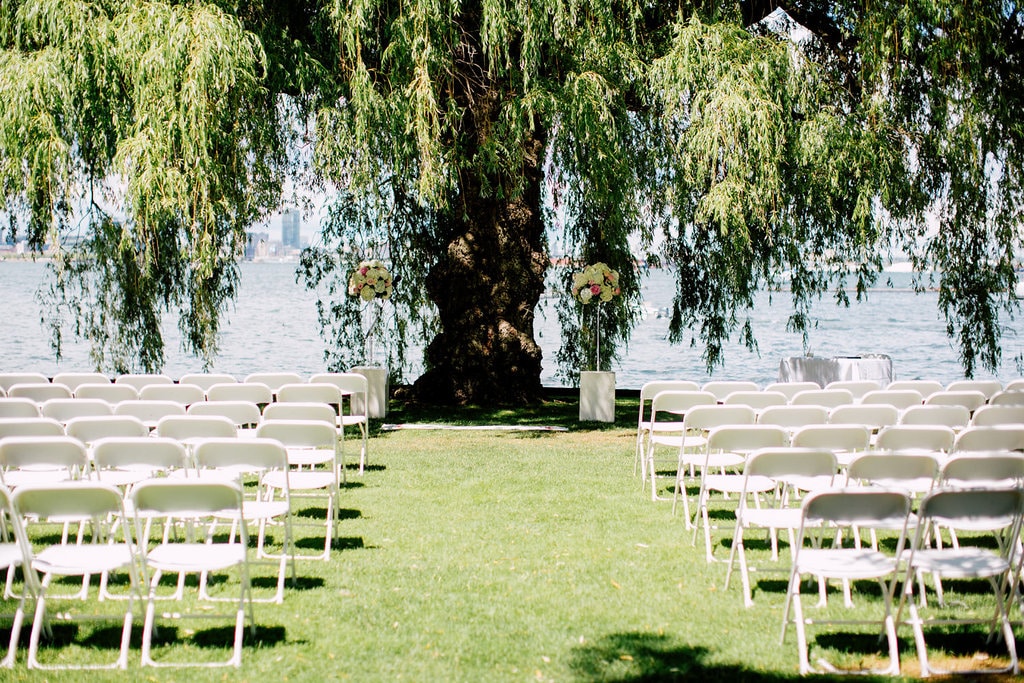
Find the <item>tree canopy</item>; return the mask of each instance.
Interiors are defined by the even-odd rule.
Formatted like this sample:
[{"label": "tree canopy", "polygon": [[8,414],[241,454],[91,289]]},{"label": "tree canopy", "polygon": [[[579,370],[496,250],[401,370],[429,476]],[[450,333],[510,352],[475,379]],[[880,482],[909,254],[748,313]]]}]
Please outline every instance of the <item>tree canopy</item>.
[{"label": "tree canopy", "polygon": [[[859,297],[894,252],[910,256],[925,285],[933,284],[967,375],[1001,362],[1001,320],[1014,314],[1015,259],[1022,252],[1023,20],[1015,2],[932,0],[892,3],[751,0],[732,3],[642,0],[534,0],[259,2],[88,0],[4,0],[0,17],[0,184],[10,232],[27,235],[32,245],[58,244],[50,293],[56,352],[67,330],[90,339],[97,367],[155,369],[163,363],[162,314],[177,310],[186,346],[207,362],[215,357],[221,316],[234,295],[246,229],[294,196],[325,195],[330,203],[319,241],[303,254],[302,274],[320,292],[327,364],[342,368],[365,359],[366,312],[343,292],[351,266],[367,257],[389,262],[396,288],[377,336],[392,368],[403,368],[408,339],[429,341],[415,392],[433,400],[486,402],[529,399],[540,392],[540,353],[532,327],[537,304],[547,287],[556,291],[565,341],[557,356],[567,375],[586,366],[593,320],[568,293],[573,272],[600,260],[620,272],[623,296],[606,305],[600,321],[605,360],[627,345],[641,294],[637,257],[675,269],[678,285],[672,311],[671,338],[703,344],[709,368],[722,362],[722,343],[737,335],[753,347],[757,338],[744,315],[759,288],[785,286],[793,292],[790,328],[807,331],[810,305],[823,294],[847,304],[846,280],[853,277]],[[567,245],[568,264],[552,266],[548,239]]]}]

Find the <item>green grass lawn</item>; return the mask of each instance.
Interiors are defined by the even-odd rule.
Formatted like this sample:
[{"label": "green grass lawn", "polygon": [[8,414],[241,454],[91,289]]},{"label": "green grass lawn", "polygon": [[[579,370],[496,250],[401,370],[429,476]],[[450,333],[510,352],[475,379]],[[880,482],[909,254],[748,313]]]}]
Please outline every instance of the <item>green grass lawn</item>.
[{"label": "green grass lawn", "polygon": [[[289,588],[283,605],[256,605],[257,637],[246,641],[241,670],[142,670],[135,642],[128,673],[52,675],[26,671],[23,653],[15,670],[0,672],[0,680],[307,681],[540,681],[785,680],[798,678],[795,634],[778,643],[786,584],[781,574],[759,584],[753,609],[744,609],[738,580],[724,591],[725,564],[706,564],[702,547],[692,547],[682,519],[671,514],[671,502],[652,502],[632,473],[637,399],[620,399],[616,425],[579,424],[575,400],[557,397],[542,406],[517,411],[456,411],[397,407],[386,422],[530,423],[567,426],[568,432],[382,431],[374,424],[368,471],[361,477],[351,470],[343,501],[341,537],[330,562],[300,562],[298,585]],[[837,638],[825,635],[816,647],[829,646],[831,656],[855,660],[872,657],[873,638]],[[900,632],[906,670],[916,664],[909,628]],[[173,655],[189,657],[189,648],[205,648],[183,633]],[[877,608],[877,595],[857,593],[858,610]],[[715,553],[726,559],[729,549],[720,543]],[[842,614],[839,595],[828,608]]]}]

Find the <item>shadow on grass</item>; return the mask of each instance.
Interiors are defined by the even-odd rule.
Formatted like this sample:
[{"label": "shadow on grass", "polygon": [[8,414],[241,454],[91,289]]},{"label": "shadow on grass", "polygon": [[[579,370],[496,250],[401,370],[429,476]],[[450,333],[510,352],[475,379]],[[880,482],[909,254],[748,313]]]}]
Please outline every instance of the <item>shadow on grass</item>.
[{"label": "shadow on grass", "polygon": [[613,683],[652,683],[666,681],[751,681],[762,682],[808,680],[794,671],[792,675],[753,670],[737,665],[721,665],[709,661],[711,652],[707,648],[685,645],[667,636],[639,633],[621,633],[609,635],[594,643],[581,645],[573,650],[571,664],[576,681],[599,681]]},{"label": "shadow on grass", "polygon": [[[639,407],[639,399],[637,391],[616,396],[615,423],[607,423],[579,420],[579,391],[572,389],[547,389],[543,399],[534,403],[497,407],[468,405],[455,407],[423,404],[393,399],[390,404],[389,413],[385,422],[397,424],[408,423],[436,423],[454,425],[489,425],[552,426],[563,427],[571,431],[606,431],[636,425]],[[544,436],[546,432],[532,432],[515,435],[520,438],[536,438]],[[370,430],[373,435],[380,435],[382,422],[374,420]]]}]

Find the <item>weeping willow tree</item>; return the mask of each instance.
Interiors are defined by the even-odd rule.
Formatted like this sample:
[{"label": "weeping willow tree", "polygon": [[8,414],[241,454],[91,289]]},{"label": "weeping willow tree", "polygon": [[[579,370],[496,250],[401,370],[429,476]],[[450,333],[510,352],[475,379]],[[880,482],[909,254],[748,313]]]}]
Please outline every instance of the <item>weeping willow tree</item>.
[{"label": "weeping willow tree", "polygon": [[[415,393],[430,400],[491,402],[530,399],[540,394],[541,353],[533,332],[537,305],[549,281],[555,280],[565,341],[558,358],[570,372],[591,352],[581,333],[582,309],[568,294],[572,271],[601,260],[621,273],[623,294],[602,316],[602,347],[609,356],[626,348],[640,295],[637,252],[674,269],[679,281],[671,318],[672,339],[703,344],[709,368],[721,364],[723,343],[737,335],[753,348],[757,336],[744,315],[759,288],[785,285],[793,292],[792,329],[807,330],[811,303],[830,292],[843,305],[851,276],[860,295],[894,252],[909,254],[921,275],[936,270],[940,306],[968,374],[1000,364],[1001,321],[1013,312],[1014,256],[1021,252],[1022,19],[1014,3],[937,0],[906,3],[794,2],[502,1],[407,2],[400,0],[258,3],[8,0],[0,17],[0,181],[11,230],[23,230],[34,245],[57,244],[50,310],[58,350],[64,329],[92,339],[97,366],[157,368],[163,360],[162,317],[177,311],[187,348],[208,361],[214,357],[221,315],[234,295],[246,226],[280,204],[286,187],[330,197],[321,238],[303,257],[304,277],[328,297],[319,303],[330,364],[341,368],[366,358],[360,309],[343,291],[349,269],[363,257],[387,259],[397,280],[383,340],[390,360],[401,367],[411,340],[425,341],[424,371]],[[567,266],[551,266],[550,236],[566,246]]]}]

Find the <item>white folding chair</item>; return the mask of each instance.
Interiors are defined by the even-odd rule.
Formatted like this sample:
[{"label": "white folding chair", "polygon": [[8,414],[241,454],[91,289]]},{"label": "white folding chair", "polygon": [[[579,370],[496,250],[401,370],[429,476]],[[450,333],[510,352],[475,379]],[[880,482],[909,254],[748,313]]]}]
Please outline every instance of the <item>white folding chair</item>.
[{"label": "white folding chair", "polygon": [[899,423],[900,411],[894,406],[886,404],[867,404],[860,403],[851,405],[839,406],[830,411],[829,424],[858,424],[866,426],[871,430],[872,436],[877,435],[880,429]]},{"label": "white folding chair", "polygon": [[40,384],[50,382],[49,378],[45,375],[41,373],[28,372],[0,373],[0,387],[9,393],[10,388],[17,384]]},{"label": "white folding chair", "polygon": [[[142,639],[142,665],[158,667],[190,667],[241,666],[244,624],[249,621],[251,633],[255,630],[249,578],[248,533],[241,489],[236,485],[221,481],[177,479],[142,481],[131,493],[144,575],[148,584],[147,607]],[[237,606],[234,612],[234,634],[230,658],[225,661],[207,661],[197,656],[196,648],[188,648],[189,659],[172,661],[166,657],[155,658],[153,643],[158,617],[156,603],[160,598],[161,577],[165,574],[196,574],[205,577],[215,573],[224,579],[220,587],[237,586]],[[166,535],[163,541],[149,548],[145,523],[158,516],[185,523],[182,533]],[[163,612],[160,621],[173,619],[226,620],[233,616],[210,610],[183,610],[179,612]],[[237,541],[209,532],[224,515],[236,516],[239,521]]]},{"label": "white folding chair", "polygon": [[111,383],[110,379],[106,374],[99,372],[61,372],[54,375],[52,381],[58,384],[62,384],[70,388],[74,392],[80,386],[86,384],[96,384]]},{"label": "white folding chair", "polygon": [[6,418],[0,419],[0,439],[17,436],[64,436],[64,426],[59,422],[50,418],[36,417],[38,418]]},{"label": "white folding chair", "polygon": [[27,398],[41,404],[48,400],[55,399],[69,399],[73,397],[71,389],[63,385],[47,382],[43,383],[23,384],[17,384],[7,389],[7,395],[11,398]]},{"label": "white folding chair", "polygon": [[27,398],[14,398],[5,396],[0,398],[0,419],[33,418],[38,418],[42,416],[40,410],[39,404],[34,400]]},{"label": "white folding chair", "polygon": [[979,391],[970,390],[952,391],[947,390],[930,395],[925,401],[925,405],[958,405],[967,408],[970,413],[972,413],[982,406],[986,404],[987,398],[985,394]]},{"label": "white folding chair", "polygon": [[216,438],[238,438],[238,431],[233,421],[226,417],[180,414],[182,415],[169,415],[160,419],[155,428],[156,435],[173,439],[182,442],[192,448],[205,439]]},{"label": "white folding chair", "polygon": [[[287,452],[281,443],[273,439],[252,438],[244,440],[234,439],[209,439],[199,444],[194,453],[199,476],[220,475],[241,486],[244,493],[250,487],[253,493],[246,495],[243,505],[243,511],[251,531],[255,525],[257,531],[256,558],[249,561],[251,566],[269,559],[277,567],[276,590],[271,597],[252,597],[253,602],[282,604],[288,565],[290,564],[293,581],[296,577],[294,537],[292,531],[291,506]],[[281,528],[281,551],[273,554],[267,550],[267,530],[270,525]],[[274,472],[281,486],[272,488],[265,485],[265,478]],[[236,534],[238,521],[232,513],[225,518],[232,523],[232,534]],[[199,588],[204,599],[220,599],[207,595],[205,584]],[[251,577],[250,584],[257,584],[258,577]]]},{"label": "white folding chair", "polygon": [[279,402],[270,404],[264,408],[261,421],[284,420],[311,420],[336,423],[337,413],[335,407],[323,402]]},{"label": "white folding chair", "polygon": [[857,453],[867,450],[870,444],[871,430],[863,425],[827,424],[823,425],[810,425],[799,429],[794,432],[791,439],[791,445],[795,447],[816,448],[825,448],[831,450],[835,455],[841,467],[845,467]]},{"label": "white folding chair", "polygon": [[[1012,426],[1024,426],[1024,405],[990,404],[978,408],[970,418],[970,426],[997,426],[1001,425]],[[1024,391],[1018,393],[1024,395]]]},{"label": "white folding chair", "polygon": [[788,398],[780,392],[768,391],[737,391],[729,394],[721,401],[725,405],[745,405],[754,409],[759,413],[770,407],[777,406],[783,406],[788,404]]},{"label": "white folding chair", "polygon": [[705,466],[707,459],[707,437],[711,429],[727,425],[754,425],[756,413],[753,408],[743,405],[716,405],[697,405],[687,411],[683,420],[683,428],[684,438],[680,445],[673,497],[673,515],[681,495],[684,507],[684,517],[687,527],[691,529],[691,521],[688,498],[685,488],[685,476],[693,477],[698,469]]},{"label": "white folding chair", "polygon": [[674,472],[678,471],[679,451],[687,445],[684,424],[684,418],[687,411],[695,407],[717,405],[717,401],[711,393],[696,391],[664,391],[657,394],[651,402],[650,421],[650,432],[644,457],[644,466],[643,489],[650,479],[652,500],[659,500],[657,480],[658,476],[658,462],[657,455],[659,448],[669,448],[672,454],[672,462],[675,467]]},{"label": "white folding chair", "polygon": [[[1020,521],[1024,505],[1024,493],[1017,487],[1006,489],[956,489],[937,490],[923,500],[918,511],[919,526],[906,563],[905,589],[901,594],[900,615],[905,603],[909,611],[922,677],[938,674],[954,673],[958,675],[1003,673],[1020,674],[1014,636],[1008,612],[1018,574]],[[1009,662],[1001,669],[990,667],[973,671],[946,671],[936,668],[929,659],[925,632],[939,626],[947,630],[952,625],[984,625],[986,640],[990,642],[994,633],[1001,635]],[[911,595],[915,577],[927,573],[963,581],[983,579],[989,584],[994,600],[994,611],[985,615],[967,611],[961,602],[953,609],[939,609],[935,615],[925,619]],[[996,549],[979,545],[938,548],[931,545],[932,525],[964,531],[981,532],[996,539]],[[958,631],[959,640],[968,637],[963,631]]]},{"label": "white folding chair", "polygon": [[884,427],[879,433],[874,446],[880,451],[920,452],[944,454],[952,450],[955,438],[955,431],[950,427],[938,425],[916,425],[901,424]]},{"label": "white folding chair", "polygon": [[148,436],[133,436],[129,437],[106,437],[96,440],[92,447],[92,463],[96,479],[100,481],[127,491],[134,485],[155,477],[165,477],[173,473],[186,471],[191,465],[188,452],[183,444],[174,439]]},{"label": "white folding chair", "polygon": [[781,393],[787,397],[787,401],[791,401],[794,396],[803,391],[816,390],[820,390],[821,386],[814,382],[806,381],[799,381],[795,382],[777,382],[768,384],[764,387],[764,391]]},{"label": "white folding chair", "polygon": [[[896,541],[895,552],[891,555],[875,549],[856,547],[844,547],[833,543],[837,530],[855,527],[898,528],[910,512],[910,499],[900,492],[863,488],[813,492],[804,499],[783,617],[782,642],[790,625],[794,623],[797,635],[800,673],[806,675],[820,672],[811,666],[806,629],[810,625],[844,624],[875,624],[885,633],[888,647],[888,665],[871,673],[890,676],[899,675],[899,657],[895,618],[893,612],[893,596],[898,561],[906,542],[905,522]],[[801,582],[804,575],[817,577],[821,591],[825,580],[836,579],[846,582],[873,580],[877,582],[883,602],[882,616],[877,618],[811,619],[805,616],[801,600]],[[820,659],[818,664],[825,673],[839,672],[834,666]]]},{"label": "white folding chair", "polygon": [[300,383],[304,381],[302,377],[298,374],[293,372],[258,372],[247,375],[244,379],[244,383],[259,383],[267,385],[275,395],[280,387],[289,384]]},{"label": "white folding chair", "polygon": [[888,390],[901,391],[909,390],[918,392],[925,400],[930,395],[944,390],[944,386],[939,381],[917,379],[919,380],[898,380],[890,382],[885,388]]},{"label": "white folding chair", "polygon": [[[342,431],[343,439],[345,428],[356,427],[359,431],[362,440],[359,463],[359,473],[363,474],[368,461],[368,443],[370,394],[368,381],[365,375],[355,372],[346,373],[326,373],[314,374],[310,379],[310,383],[327,384],[332,384],[338,388],[341,393],[343,402],[339,409],[338,424]],[[348,399],[348,411],[345,410],[344,398]]]},{"label": "white folding chair", "polygon": [[96,416],[94,417],[80,417],[69,420],[65,427],[65,433],[89,446],[99,439],[110,437],[146,437],[150,432],[149,427],[136,417],[128,416]]},{"label": "white folding chair", "polygon": [[946,406],[923,404],[905,409],[900,416],[900,424],[913,425],[931,425],[946,426],[958,431],[968,426],[971,420],[971,414],[964,406],[950,405]]},{"label": "white folding chair", "polygon": [[[286,448],[290,470],[286,473],[269,472],[264,478],[265,486],[281,492],[287,486],[292,500],[303,499],[319,499],[326,503],[324,552],[314,555],[296,555],[297,558],[329,560],[332,542],[337,538],[339,524],[340,484],[344,467],[340,459],[336,427],[331,423],[308,420],[273,420],[262,422],[257,429],[257,437],[278,440]],[[293,518],[293,528],[299,522]]]},{"label": "white folding chair", "polygon": [[155,429],[159,421],[168,415],[185,415],[185,408],[182,404],[172,401],[144,400],[135,400],[123,401],[117,404],[114,409],[115,415],[136,417],[151,429]]},{"label": "white folding chair", "polygon": [[186,415],[221,416],[232,421],[241,434],[254,430],[261,420],[262,416],[259,406],[254,402],[250,401],[206,401],[190,405],[186,411]]},{"label": "white folding chair", "polygon": [[842,389],[850,391],[855,401],[859,401],[864,395],[871,391],[876,391],[882,388],[878,382],[871,380],[838,380],[826,384],[825,390]]},{"label": "white folding chair", "polygon": [[755,392],[760,391],[760,387],[757,383],[750,381],[726,380],[712,380],[707,382],[701,387],[701,391],[707,392],[713,394],[719,402],[723,401],[729,394],[739,391],[748,392]]},{"label": "white folding chair", "polygon": [[649,436],[651,418],[649,413],[650,405],[655,395],[663,391],[699,391],[699,385],[695,382],[683,380],[648,381],[640,389],[637,434],[634,463],[634,477],[639,473],[639,469],[647,450],[647,440]]},{"label": "white folding chair", "polygon": [[702,522],[698,525],[695,518],[692,545],[696,544],[698,534],[703,529],[707,562],[714,562],[711,521],[709,507],[711,494],[721,493],[723,502],[728,496],[740,494],[745,483],[742,468],[750,454],[762,448],[779,448],[787,446],[789,441],[788,431],[780,427],[754,424],[734,424],[715,427],[708,432],[704,462],[700,468],[700,485],[695,514],[700,516]]},{"label": "white folding chair", "polygon": [[881,390],[869,391],[862,396],[860,402],[865,405],[880,404],[893,406],[900,410],[904,410],[912,406],[921,405],[924,399],[920,393],[914,390],[897,390],[885,389]]},{"label": "white folding chair", "polygon": [[964,391],[971,392],[981,392],[985,397],[986,401],[993,396],[1003,390],[1001,382],[997,380],[965,380],[952,381],[946,388],[947,392],[960,392]]},{"label": "white folding chair", "polygon": [[130,384],[115,384],[107,382],[94,384],[90,383],[79,385],[74,391],[75,398],[92,399],[98,399],[103,400],[114,406],[123,401],[139,400],[138,390]]},{"label": "white folding chair", "polygon": [[266,384],[255,382],[234,382],[214,384],[206,390],[207,401],[245,401],[257,404],[260,408],[274,401],[273,389]]},{"label": "white folding chair", "polygon": [[[751,454],[744,467],[744,480],[739,497],[733,539],[724,587],[728,589],[732,573],[738,560],[744,596],[744,604],[748,607],[753,605],[750,572],[756,569],[749,564],[746,556],[745,533],[749,530],[762,530],[769,534],[772,561],[778,561],[777,535],[781,531],[788,531],[791,557],[795,549],[795,534],[800,525],[801,509],[793,504],[798,498],[790,492],[791,483],[802,490],[817,490],[830,487],[838,470],[835,456],[828,450],[805,449],[786,447],[761,449]],[[764,501],[754,498],[760,494],[773,494]]]},{"label": "white folding chair", "polygon": [[143,387],[151,385],[169,385],[173,384],[173,379],[166,375],[155,373],[128,373],[117,376],[114,381],[115,384],[123,384],[131,386],[140,394]]},{"label": "white folding chair", "polygon": [[205,392],[203,388],[197,385],[183,384],[156,384],[144,386],[139,390],[139,400],[171,401],[186,407],[206,400]]},{"label": "white folding chair", "polygon": [[[13,508],[28,521],[28,527],[53,523],[62,523],[70,519],[89,519],[93,530],[91,541],[72,540],[62,535],[59,540],[33,551],[27,535],[22,541],[31,555],[30,569],[41,576],[29,644],[28,665],[29,669],[126,669],[134,605],[140,596],[135,554],[130,527],[126,522],[121,493],[117,489],[98,482],[72,481],[45,485],[24,485],[13,493]],[[82,664],[66,646],[61,646],[58,661],[40,661],[40,638],[45,633],[50,633],[50,621],[108,621],[115,619],[122,621],[122,632],[118,657],[112,664]],[[55,577],[83,577],[83,590],[76,596],[60,595],[62,600],[78,597],[84,601],[88,596],[88,578],[92,575],[108,576],[114,572],[127,576],[126,601],[124,608],[115,615],[73,612],[68,610],[47,612],[50,585]],[[110,531],[110,524],[116,524],[120,530],[117,535]],[[47,536],[35,533],[34,538],[37,544]]]},{"label": "white folding chair", "polygon": [[794,395],[790,400],[790,405],[813,406],[821,406],[829,409],[854,403],[854,399],[853,395],[850,391],[843,389],[835,389],[831,390],[821,389],[813,389],[799,392]]},{"label": "white folding chair", "polygon": [[41,406],[41,412],[43,416],[56,420],[66,425],[69,420],[79,417],[113,416],[113,407],[105,401],[98,399],[56,398],[45,401]]},{"label": "white folding chair", "polygon": [[228,383],[236,383],[237,379],[233,375],[225,373],[188,373],[182,375],[179,379],[178,383],[198,386],[205,391],[215,384]]},{"label": "white folding chair", "polygon": [[90,477],[90,467],[87,452],[84,445],[76,439],[62,435],[55,436],[16,436],[0,439],[0,481],[9,489],[16,490],[25,484],[45,484]]},{"label": "white folding chair", "polygon": [[1019,389],[1015,390],[1010,390],[999,392],[991,396],[988,400],[988,405],[993,406],[1007,406],[1024,407],[1024,390]]},{"label": "white folding chair", "polygon": [[[12,668],[16,660],[17,647],[24,618],[26,601],[37,597],[39,591],[35,573],[23,570],[31,563],[31,555],[26,553],[25,545],[21,542],[24,532],[21,528],[22,522],[21,516],[14,511],[11,500],[11,493],[6,487],[0,486],[0,520],[4,529],[12,533],[4,536],[0,544],[0,569],[6,572],[7,576],[4,596],[4,600],[15,599],[16,605],[13,612],[4,615],[3,619],[11,621],[11,628],[7,651],[0,663],[0,668]],[[22,590],[15,592],[14,587],[15,572],[22,569]]]},{"label": "white folding chair", "polygon": [[828,423],[829,409],[823,406],[813,406],[788,405],[784,406],[775,406],[766,408],[758,415],[757,424],[775,425],[786,428],[791,434],[800,428],[810,425]]},{"label": "white folding chair", "polygon": [[1015,426],[1001,425],[1003,426],[979,427],[969,427],[958,434],[954,444],[953,450],[958,452],[977,451],[1015,451],[1024,449],[1024,426],[1014,425]]}]

